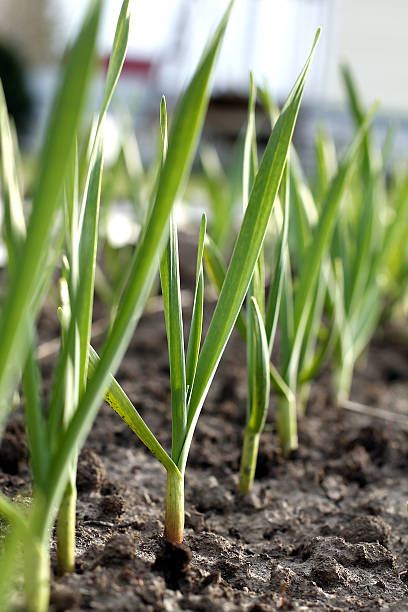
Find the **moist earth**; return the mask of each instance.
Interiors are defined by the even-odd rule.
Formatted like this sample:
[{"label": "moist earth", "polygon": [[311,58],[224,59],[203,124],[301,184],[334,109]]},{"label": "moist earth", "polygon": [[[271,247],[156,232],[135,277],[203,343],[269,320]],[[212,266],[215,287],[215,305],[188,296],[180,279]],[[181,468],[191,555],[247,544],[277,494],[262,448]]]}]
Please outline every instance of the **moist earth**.
[{"label": "moist earth", "polygon": [[[312,387],[306,415],[300,420],[300,450],[287,461],[281,456],[275,431],[275,401],[273,396],[267,424],[262,436],[254,490],[244,497],[237,493],[237,477],[245,418],[246,388],[245,347],[234,332],[203,409],[191,450],[186,477],[186,524],[184,545],[172,546],[164,542],[165,471],[109,406],[103,405],[78,462],[77,559],[75,574],[60,577],[55,561],[54,541],[52,553],[53,571],[51,610],[146,611],[210,610],[262,612],[272,610],[408,610],[408,526],[406,506],[408,498],[408,435],[398,424],[338,408],[333,404],[329,376],[326,371]],[[143,317],[117,376],[136,407],[165,448],[171,448],[171,423],[169,370],[163,313],[157,312]],[[408,416],[408,346],[393,329],[378,334],[355,375],[351,394],[352,400]],[[30,483],[23,423],[18,412],[11,418],[0,449],[0,486],[9,496],[28,496]],[[44,360],[43,371],[52,370],[54,356]],[[44,338],[53,337],[47,322]]]}]

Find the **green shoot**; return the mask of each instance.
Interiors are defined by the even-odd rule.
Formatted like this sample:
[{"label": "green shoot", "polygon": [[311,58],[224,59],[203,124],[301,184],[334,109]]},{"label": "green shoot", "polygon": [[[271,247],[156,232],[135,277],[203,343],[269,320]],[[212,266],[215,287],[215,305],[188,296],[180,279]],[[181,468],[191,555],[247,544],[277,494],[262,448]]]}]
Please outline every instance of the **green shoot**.
[{"label": "green shoot", "polygon": [[66,431],[61,437],[50,478],[50,504],[62,494],[61,485],[67,476],[75,448],[74,444],[82,444],[89,429],[98,408],[101,394],[109,382],[110,370],[115,371],[123,355],[134,328],[139,318],[153,282],[159,261],[159,254],[165,241],[169,213],[191,165],[193,155],[203,121],[208,99],[209,79],[225,29],[231,5],[228,10],[207,49],[180,103],[169,137],[167,154],[160,172],[154,202],[151,208],[132,263],[127,283],[120,302],[115,320],[102,349],[102,353],[77,410]]},{"label": "green shoot", "polygon": [[[87,85],[90,78],[101,7],[98,1],[91,5],[75,44],[71,52],[49,122],[31,214],[27,225],[22,212],[21,197],[15,177],[16,170],[12,167],[13,151],[11,147],[4,100],[1,100],[1,134],[3,169],[3,184],[8,196],[6,200],[6,217],[9,221],[5,227],[9,257],[9,269],[10,287],[5,299],[0,317],[0,325],[4,350],[0,367],[1,392],[0,401],[0,417],[3,423],[6,416],[10,396],[19,375],[23,372],[23,388],[26,399],[26,425],[34,478],[34,498],[29,517],[24,519],[28,529],[21,528],[22,521],[14,522],[14,530],[23,542],[27,610],[48,610],[49,590],[49,528],[43,505],[46,495],[51,458],[51,445],[47,438],[42,412],[39,376],[32,346],[35,340],[32,330],[35,316],[42,301],[42,297],[49,280],[59,246],[55,243],[52,231],[61,205],[61,193],[66,171],[67,152],[73,151],[76,132],[78,128]],[[15,506],[16,517],[22,512]]]},{"label": "green shoot", "polygon": [[[293,148],[291,153],[294,160],[288,163],[287,181],[283,197],[285,215],[281,240],[266,309],[266,333],[269,349],[272,349],[279,313],[281,322],[281,350],[282,358],[280,370],[271,363],[269,371],[271,382],[278,394],[277,427],[281,448],[286,456],[298,447],[297,422],[299,409],[298,400],[306,398],[308,382],[318,371],[333,348],[337,337],[337,326],[330,334],[322,333],[321,319],[330,275],[325,259],[329,248],[342,198],[351,176],[351,171],[356,160],[369,122],[372,116],[372,112],[361,127],[343,161],[329,183],[319,216],[310,190],[305,183]],[[225,276],[225,269],[212,244],[207,240],[205,260],[210,276],[219,288]],[[290,231],[299,237],[296,260],[298,267],[298,277],[293,279],[293,255],[289,256]],[[289,219],[289,176],[294,205]],[[249,339],[248,327],[243,316],[241,322],[248,345]],[[275,119],[274,107],[270,107],[270,115]],[[263,99],[268,102],[269,98],[263,93]],[[249,362],[249,375],[251,378],[251,366]],[[249,467],[245,472],[250,473]]]},{"label": "green shoot", "polygon": [[[170,457],[144,423],[119,386],[112,378],[105,398],[160,461],[167,471],[166,535],[171,542],[179,542],[183,539],[184,523],[184,481],[187,459],[199,415],[229,337],[239,314],[261,251],[268,223],[281,180],[314,46],[311,54],[291,93],[272,134],[254,181],[242,224],[214,313],[206,336],[197,358],[197,348],[200,344],[202,311],[202,263],[205,227],[205,218],[201,224],[197,262],[196,287],[187,361],[184,356],[182,315],[180,302],[179,269],[177,245],[177,232],[174,221],[170,220],[170,236],[161,264],[161,280],[168,341],[172,394],[172,451]],[[265,399],[269,394],[269,378],[265,379],[269,366],[269,359],[265,358],[268,346],[261,322],[259,306],[253,301],[252,309],[253,325],[258,341],[254,357],[256,362],[257,398],[253,398],[257,406],[265,405]],[[95,369],[89,385],[95,380],[102,363],[91,350],[91,360]],[[263,427],[264,414],[255,414],[253,423],[256,428]],[[169,160],[171,139],[163,164],[163,170]],[[163,150],[165,153],[165,129],[163,129]]]},{"label": "green shoot", "polygon": [[[65,225],[70,228],[68,251],[69,266],[65,273],[67,280],[67,295],[62,305],[61,322],[63,337],[63,350],[60,367],[64,369],[64,402],[60,426],[66,430],[85,390],[87,378],[88,349],[92,316],[100,197],[103,165],[103,142],[101,134],[104,119],[125,58],[128,40],[130,15],[128,0],[123,2],[117,25],[107,76],[85,183],[83,199],[81,208],[77,198],[78,162],[75,158],[71,175],[74,183],[69,191],[72,195],[71,201],[67,203],[68,215]],[[57,526],[57,553],[60,569],[64,572],[72,572],[75,568],[76,458],[74,456],[67,486],[62,499]],[[60,411],[59,402],[51,402],[49,417],[57,421],[55,414]],[[61,394],[56,392],[56,399]]]},{"label": "green shoot", "polygon": [[252,489],[257,459],[260,435],[264,427],[269,401],[270,390],[269,355],[269,349],[262,316],[255,298],[252,296],[250,304],[251,335],[252,349],[251,366],[250,370],[251,378],[248,382],[252,391],[251,395],[241,460],[239,487],[240,492],[245,493]]},{"label": "green shoot", "polygon": [[[373,135],[369,129],[365,135],[362,145],[362,153],[353,182],[350,186],[348,203],[343,224],[338,222],[336,228],[336,242],[332,251],[332,266],[337,287],[337,293],[333,290],[330,297],[335,322],[339,331],[335,363],[335,383],[338,402],[341,403],[349,398],[353,372],[357,360],[368,344],[377,326],[384,309],[384,294],[391,289],[387,280],[397,272],[390,273],[390,262],[394,259],[400,272],[400,286],[404,288],[404,251],[406,254],[406,239],[404,235],[408,211],[407,180],[402,181],[395,191],[385,185],[385,159],[382,152],[375,144]],[[344,68],[343,74],[350,110],[357,130],[361,131],[366,120],[364,110],[349,70]]]}]

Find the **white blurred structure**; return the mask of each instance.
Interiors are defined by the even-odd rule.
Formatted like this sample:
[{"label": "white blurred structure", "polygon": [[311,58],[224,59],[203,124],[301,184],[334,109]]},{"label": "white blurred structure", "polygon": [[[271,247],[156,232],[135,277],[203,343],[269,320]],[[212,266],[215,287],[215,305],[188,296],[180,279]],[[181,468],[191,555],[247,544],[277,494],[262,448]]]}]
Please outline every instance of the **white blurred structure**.
[{"label": "white blurred structure", "polygon": [[[247,95],[250,69],[254,72],[256,81],[262,84],[267,83],[278,102],[285,98],[309,52],[317,27],[322,25],[322,33],[307,83],[303,108],[312,109],[313,118],[323,114],[339,133],[344,130],[336,115],[344,110],[344,93],[339,70],[340,63],[349,63],[366,106],[378,98],[381,102],[380,115],[408,122],[408,62],[404,62],[406,53],[406,27],[408,23],[408,0],[236,0],[220,56],[214,80],[215,94],[231,93],[243,98]],[[142,1],[132,0],[132,22],[127,60],[118,88],[118,97],[130,105],[134,117],[142,118],[142,125],[146,125],[145,114],[157,114],[160,95],[165,94],[170,106],[179,94],[194,69],[205,44],[230,0],[156,0]],[[77,32],[88,4],[85,0],[0,0],[0,34],[16,32],[16,41],[23,52],[26,39],[27,45],[34,27],[28,24],[28,34],[24,35],[23,5],[48,6],[54,19],[58,36],[53,36],[61,52]],[[47,101],[51,99],[58,69],[44,62],[35,67],[31,74],[32,89],[38,100],[37,126],[43,126],[46,117]],[[122,0],[106,0],[99,44],[100,57],[107,61]],[[102,69],[100,82],[95,84],[94,99],[98,100],[103,78]],[[408,125],[403,126],[403,141],[408,141]],[[34,30],[41,32],[38,24]]]},{"label": "white blurred structure", "polygon": [[[236,0],[220,59],[215,80],[215,89],[247,92],[249,69],[253,70],[258,81],[267,80],[276,96],[280,97],[286,94],[303,63],[311,44],[317,26],[322,25],[323,30],[306,91],[306,97],[318,103],[340,105],[344,98],[338,69],[339,63],[347,62],[352,66],[358,84],[368,102],[379,98],[385,110],[403,115],[408,115],[408,63],[404,61],[406,53],[406,27],[408,23],[408,0]],[[133,8],[129,57],[149,60],[156,68],[155,77],[169,97],[180,90],[194,67],[209,35],[228,4],[227,0],[149,0],[149,2],[133,2]],[[85,0],[52,0],[62,6],[65,21],[63,32],[72,35],[77,27],[86,6]],[[113,30],[120,4],[119,0],[107,0],[100,51],[107,54],[113,37]]]},{"label": "white blurred structure", "polygon": [[[328,4],[323,0],[314,0],[307,2],[300,0],[288,0],[284,2],[275,0],[237,0],[233,10],[215,73],[214,84],[215,92],[232,92],[247,95],[249,82],[249,70],[253,72],[257,82],[268,82],[276,98],[286,96],[303,64],[309,52],[317,27],[328,18]],[[176,86],[180,88],[192,73],[211,32],[228,4],[227,0],[185,1],[180,0],[179,5],[179,29],[174,32],[173,57],[167,57],[164,51],[161,57],[163,83],[167,86]],[[324,62],[318,60],[316,65],[310,76],[308,95],[319,96],[324,92],[325,87]],[[326,32],[321,42],[320,56],[325,57],[325,48],[329,39]]]},{"label": "white blurred structure", "polygon": [[328,76],[329,99],[337,101],[343,97],[337,73],[337,65],[345,62],[351,66],[360,90],[368,104],[379,98],[383,109],[402,116],[408,117],[408,71],[407,52],[408,0],[327,0],[334,3],[333,11],[335,15],[336,25],[334,32],[333,55],[330,59],[331,64]]}]

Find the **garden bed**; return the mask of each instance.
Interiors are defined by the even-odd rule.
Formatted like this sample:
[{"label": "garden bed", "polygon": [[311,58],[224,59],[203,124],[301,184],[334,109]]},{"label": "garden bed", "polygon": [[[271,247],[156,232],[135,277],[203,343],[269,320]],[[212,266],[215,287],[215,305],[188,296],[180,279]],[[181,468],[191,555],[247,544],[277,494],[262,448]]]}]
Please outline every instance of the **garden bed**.
[{"label": "garden bed", "polygon": [[[163,544],[166,473],[122,420],[105,405],[101,410],[78,462],[77,561],[75,574],[60,577],[54,564],[51,610],[195,610],[256,611],[281,609],[292,610],[404,609],[408,604],[408,545],[406,503],[408,496],[408,436],[398,425],[333,407],[327,375],[323,375],[313,386],[306,416],[300,423],[300,449],[288,462],[282,458],[274,429],[274,399],[273,395],[266,429],[262,436],[254,492],[244,497],[235,492],[245,417],[246,393],[245,348],[239,336],[233,333],[199,421],[188,464],[186,479],[186,525],[184,545],[175,549]],[[117,377],[157,438],[169,449],[171,426],[169,371],[163,312],[144,316]],[[395,334],[378,337],[355,375],[351,398],[368,405],[408,414],[408,349]],[[17,414],[10,421],[0,453],[0,485],[5,494],[28,494],[29,477],[22,422]],[[53,337],[53,325],[43,316],[44,340]],[[54,355],[43,361],[44,371],[55,362]],[[187,270],[184,286],[193,286]],[[194,261],[182,252],[181,261]]]}]

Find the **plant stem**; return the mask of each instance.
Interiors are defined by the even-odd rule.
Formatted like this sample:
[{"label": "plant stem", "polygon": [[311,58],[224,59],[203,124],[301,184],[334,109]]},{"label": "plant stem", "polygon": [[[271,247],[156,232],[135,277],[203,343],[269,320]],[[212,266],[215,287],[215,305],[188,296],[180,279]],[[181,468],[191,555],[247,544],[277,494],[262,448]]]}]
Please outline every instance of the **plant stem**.
[{"label": "plant stem", "polygon": [[352,360],[344,359],[341,365],[337,370],[335,374],[335,380],[337,399],[337,405],[341,405],[344,401],[349,399],[353,374],[354,367],[354,363]]},{"label": "plant stem", "polygon": [[76,517],[76,507],[77,493],[75,479],[75,471],[67,484],[61,503],[58,516],[57,531],[57,554],[59,567],[62,573],[70,573],[74,571],[75,567],[75,539]]},{"label": "plant stem", "polygon": [[50,565],[49,546],[47,537],[43,538],[36,538],[26,541],[24,553],[24,581],[26,605],[27,612],[47,612],[49,608],[50,582]]},{"label": "plant stem", "polygon": [[242,453],[238,488],[241,493],[246,493],[250,491],[252,487],[254,479],[256,467],[260,435],[260,432],[253,432],[248,427],[245,431],[243,449]]},{"label": "plant stem", "polygon": [[184,524],[184,476],[170,469],[167,473],[167,486],[166,509],[166,539],[171,542],[176,543],[181,543],[183,540]]},{"label": "plant stem", "polygon": [[308,381],[307,383],[303,383],[299,390],[297,401],[297,412],[299,416],[304,416],[306,411],[306,405],[309,398],[311,385]]},{"label": "plant stem", "polygon": [[285,456],[288,456],[290,453],[298,448],[297,421],[297,417],[296,398],[294,397],[289,399],[285,396],[278,396],[277,415],[277,428],[282,450]]}]

